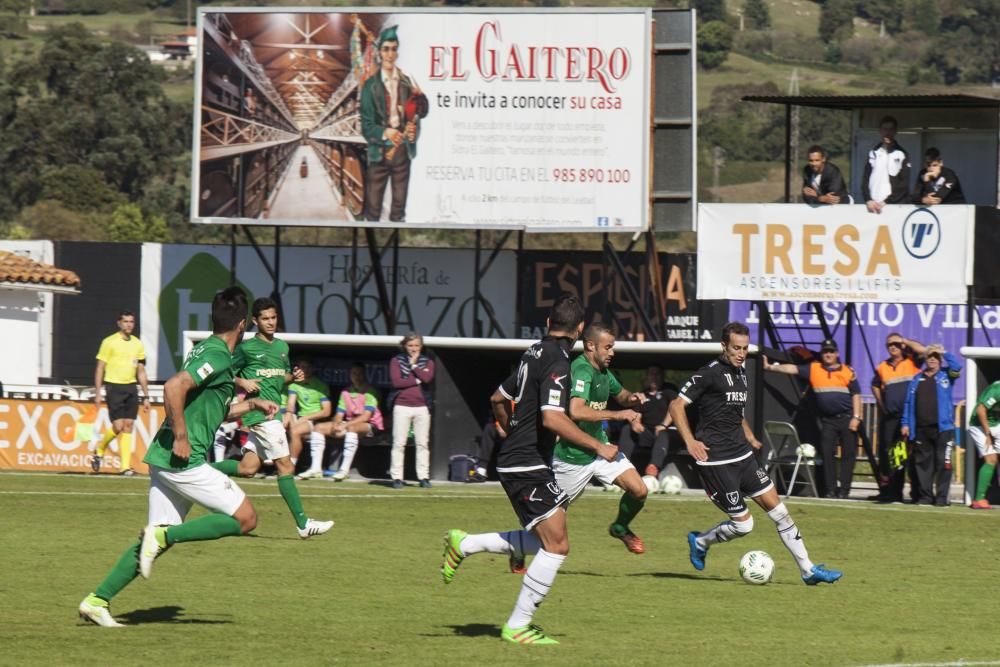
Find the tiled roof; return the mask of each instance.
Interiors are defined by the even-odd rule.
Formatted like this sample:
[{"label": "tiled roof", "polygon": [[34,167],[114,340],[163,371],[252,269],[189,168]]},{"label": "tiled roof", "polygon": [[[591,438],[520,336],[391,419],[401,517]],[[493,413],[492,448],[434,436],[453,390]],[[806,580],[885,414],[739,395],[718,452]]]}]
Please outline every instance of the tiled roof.
[{"label": "tiled roof", "polygon": [[8,251],[0,250],[0,283],[11,283],[36,286],[46,285],[65,288],[79,288],[81,282],[79,278],[74,272],[57,268]]}]

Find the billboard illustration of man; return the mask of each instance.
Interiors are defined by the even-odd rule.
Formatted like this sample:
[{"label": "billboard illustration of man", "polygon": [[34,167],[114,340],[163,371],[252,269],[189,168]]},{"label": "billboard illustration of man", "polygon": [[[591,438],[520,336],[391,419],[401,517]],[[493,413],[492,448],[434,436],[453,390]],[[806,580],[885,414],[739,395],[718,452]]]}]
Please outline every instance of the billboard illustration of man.
[{"label": "billboard illustration of man", "polygon": [[367,78],[362,88],[360,110],[363,135],[367,142],[367,156],[368,172],[364,216],[367,221],[379,221],[387,183],[392,183],[389,221],[404,222],[411,161],[416,157],[416,144],[419,132],[418,119],[427,115],[428,101],[414,81],[397,67],[399,43],[396,25],[383,29],[378,38],[380,66],[379,74]]}]

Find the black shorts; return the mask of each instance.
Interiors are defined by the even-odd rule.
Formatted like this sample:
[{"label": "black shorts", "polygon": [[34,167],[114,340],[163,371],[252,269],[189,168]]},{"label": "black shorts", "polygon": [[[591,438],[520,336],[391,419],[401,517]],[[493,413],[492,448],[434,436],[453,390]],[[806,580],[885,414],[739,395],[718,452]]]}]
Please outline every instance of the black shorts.
[{"label": "black shorts", "polygon": [[744,459],[719,465],[696,465],[707,495],[722,511],[732,516],[740,516],[748,510],[744,499],[759,496],[774,486],[764,468],[759,465],[756,456],[752,455]]},{"label": "black shorts", "polygon": [[138,393],[136,384],[113,384],[105,383],[106,399],[110,421],[122,419],[134,420],[138,412]]},{"label": "black shorts", "polygon": [[521,472],[498,472],[499,479],[524,530],[531,530],[541,521],[549,517],[562,506],[569,502],[569,496],[560,488],[551,469],[545,468]]}]

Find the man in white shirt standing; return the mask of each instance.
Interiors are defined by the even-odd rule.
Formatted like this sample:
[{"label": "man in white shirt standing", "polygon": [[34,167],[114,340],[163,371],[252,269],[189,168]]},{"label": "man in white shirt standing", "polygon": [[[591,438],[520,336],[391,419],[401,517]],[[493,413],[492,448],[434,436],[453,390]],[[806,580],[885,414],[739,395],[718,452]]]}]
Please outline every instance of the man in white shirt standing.
[{"label": "man in white shirt standing", "polygon": [[898,123],[893,116],[884,116],[879,125],[881,140],[869,151],[862,180],[862,194],[869,212],[880,214],[886,204],[908,203],[911,165],[909,155],[895,140]]},{"label": "man in white shirt standing", "polygon": [[382,30],[377,42],[381,65],[379,73],[368,78],[364,83],[361,94],[361,109],[362,132],[367,142],[368,175],[364,216],[367,221],[378,221],[381,217],[383,199],[387,183],[391,180],[391,200],[389,221],[404,222],[411,160],[416,156],[417,125],[413,120],[407,122],[404,111],[408,98],[420,92],[411,79],[396,66],[399,44],[395,25]]}]

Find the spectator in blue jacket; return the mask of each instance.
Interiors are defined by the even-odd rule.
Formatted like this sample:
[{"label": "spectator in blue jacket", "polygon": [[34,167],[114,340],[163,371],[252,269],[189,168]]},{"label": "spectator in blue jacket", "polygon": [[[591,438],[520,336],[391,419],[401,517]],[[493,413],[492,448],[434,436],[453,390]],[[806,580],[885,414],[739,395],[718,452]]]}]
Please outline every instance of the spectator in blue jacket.
[{"label": "spectator in blue jacket", "polygon": [[952,395],[955,380],[960,376],[961,364],[955,356],[945,351],[941,345],[931,345],[926,348],[924,369],[912,379],[909,386],[902,420],[901,435],[913,441],[914,466],[920,489],[919,504],[948,505],[952,470],[951,460],[955,430]]}]

